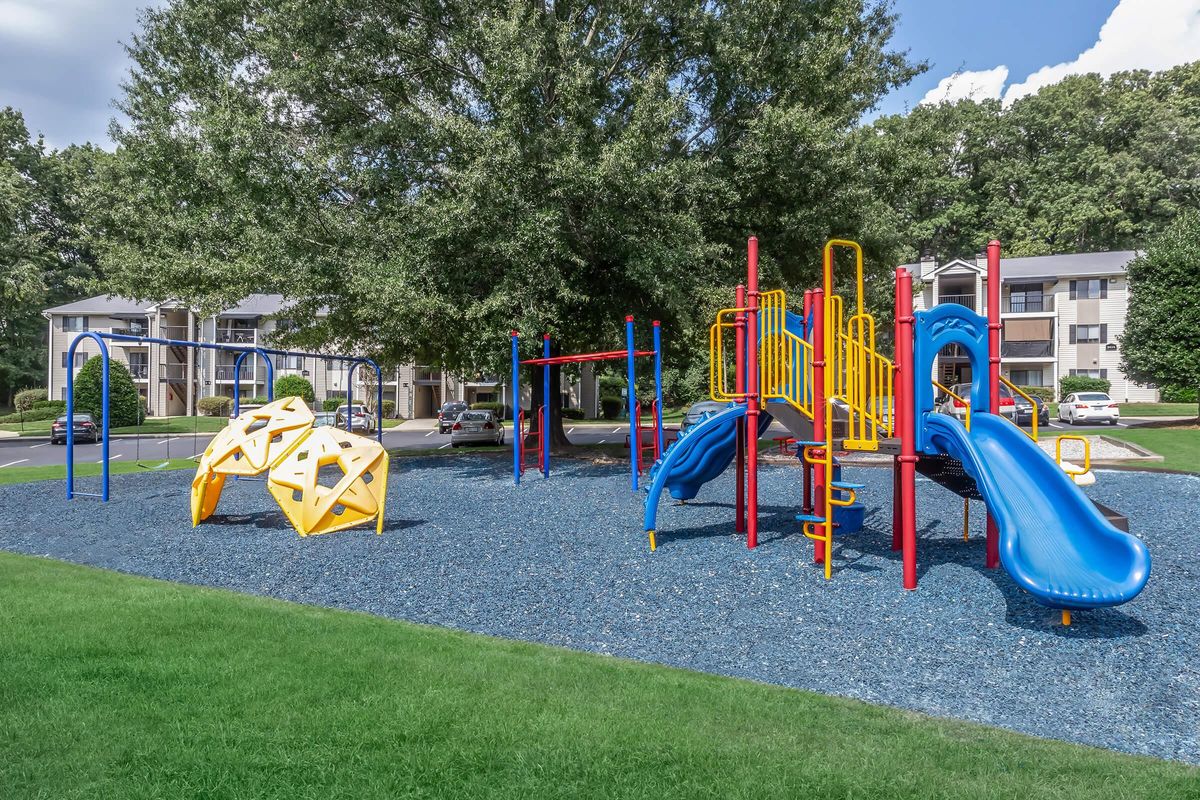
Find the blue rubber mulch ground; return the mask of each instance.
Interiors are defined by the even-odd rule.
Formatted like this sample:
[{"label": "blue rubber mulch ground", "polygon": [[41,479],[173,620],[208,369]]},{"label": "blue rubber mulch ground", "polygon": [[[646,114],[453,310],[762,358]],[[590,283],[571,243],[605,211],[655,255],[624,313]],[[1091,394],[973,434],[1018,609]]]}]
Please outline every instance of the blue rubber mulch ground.
[{"label": "blue rubber mulch ground", "polygon": [[731,533],[731,473],[708,485],[692,505],[662,507],[659,552],[649,554],[640,524],[640,504],[621,469],[564,461],[551,481],[534,476],[514,489],[506,459],[476,456],[403,460],[393,468],[385,533],[357,531],[300,539],[292,532],[260,482],[229,483],[214,522],[193,530],[188,523],[188,472],[167,472],[113,477],[113,502],[65,501],[61,481],[0,487],[0,547],[172,580],[209,585],[800,687],[996,725],[1035,734],[1200,764],[1200,581],[1200,478],[1108,471],[1091,491],[1103,502],[1130,515],[1132,527],[1150,546],[1154,570],[1144,593],[1122,608],[1077,614],[1072,628],[1019,591],[1002,570],[983,570],[982,506],[973,505],[974,537],[966,544],[960,538],[961,500],[926,480],[918,484],[921,587],[916,593],[901,590],[899,557],[890,550],[890,471],[864,468],[848,470],[847,477],[867,483],[868,531],[845,540],[830,583],[810,563],[812,545],[796,533],[797,469],[768,465],[762,474],[762,547],[751,553]]}]

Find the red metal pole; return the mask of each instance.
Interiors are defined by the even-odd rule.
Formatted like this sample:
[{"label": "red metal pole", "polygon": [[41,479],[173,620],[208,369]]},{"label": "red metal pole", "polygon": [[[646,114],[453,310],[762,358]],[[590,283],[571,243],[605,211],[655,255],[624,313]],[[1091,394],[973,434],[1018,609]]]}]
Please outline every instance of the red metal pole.
[{"label": "red metal pole", "polygon": [[748,306],[745,335],[747,363],[746,376],[747,410],[746,414],[747,492],[747,548],[757,547],[757,450],[759,409],[758,342],[758,309],[759,303],[758,280],[758,242],[756,237],[749,237],[748,245],[747,294]]},{"label": "red metal pole", "polygon": [[913,342],[912,277],[906,269],[898,268],[896,272],[897,318],[896,366],[899,379],[896,393],[901,411],[897,418],[901,445],[899,487],[901,502],[903,585],[905,589],[917,589],[916,554],[915,466],[918,458],[915,451],[915,384]]},{"label": "red metal pole", "polygon": [[[905,413],[899,388],[901,384],[900,370],[901,360],[900,351],[902,310],[900,296],[900,279],[897,273],[895,285],[894,316],[894,344],[893,363],[894,367],[892,408],[890,410],[893,434],[899,436],[899,421]],[[903,525],[903,499],[901,475],[901,463],[898,456],[893,461],[893,528],[892,551],[901,551],[903,543],[902,529]]]},{"label": "red metal pole", "polygon": [[[807,514],[813,514],[813,483],[812,465],[803,458],[804,448],[800,447],[803,486],[802,513]],[[804,291],[803,308],[803,319],[807,325],[813,307],[812,302],[813,290],[809,289]],[[812,392],[812,384],[815,378],[809,378],[805,388],[808,392]],[[811,331],[805,331],[808,340],[811,345],[813,340]],[[801,363],[801,371],[807,370],[807,366]]]},{"label": "red metal pole", "polygon": [[[814,440],[825,442],[827,438],[826,433],[825,396],[824,383],[825,379],[824,290],[816,289],[811,292],[813,319],[813,333],[812,337],[813,353],[813,422]],[[812,466],[813,473],[814,513],[823,518],[827,512],[825,505],[825,468],[823,462]],[[824,544],[814,540],[814,563],[824,563]],[[826,454],[823,446],[813,451],[824,459]]]},{"label": "red metal pole", "polygon": [[[994,239],[987,244],[987,302],[989,370],[989,411],[993,414],[1000,414],[1000,341],[1002,324],[1000,320],[1000,255],[1001,245],[998,240]],[[987,516],[985,564],[987,568],[999,567],[998,531],[993,517],[989,512]]]},{"label": "red metal pole", "polygon": [[[745,515],[745,419],[737,421],[736,436],[736,478],[735,503],[736,509],[735,530],[740,533],[746,530]],[[745,391],[744,358],[745,344],[745,313],[740,311],[735,314],[735,333],[736,337],[735,356],[735,394],[742,395]],[[735,307],[739,308],[745,307],[745,285],[739,284],[735,290]]]}]

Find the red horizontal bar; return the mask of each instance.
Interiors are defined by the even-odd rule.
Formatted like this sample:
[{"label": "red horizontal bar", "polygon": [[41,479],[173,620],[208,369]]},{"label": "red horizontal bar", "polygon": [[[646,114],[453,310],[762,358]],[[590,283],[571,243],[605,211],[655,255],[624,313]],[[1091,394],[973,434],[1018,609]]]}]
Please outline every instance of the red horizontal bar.
[{"label": "red horizontal bar", "polygon": [[[629,352],[625,350],[613,351],[573,355],[567,355],[530,359],[521,361],[522,364],[549,365],[588,362],[626,358]],[[633,356],[638,357],[651,356],[655,355],[655,351],[634,351]]]}]

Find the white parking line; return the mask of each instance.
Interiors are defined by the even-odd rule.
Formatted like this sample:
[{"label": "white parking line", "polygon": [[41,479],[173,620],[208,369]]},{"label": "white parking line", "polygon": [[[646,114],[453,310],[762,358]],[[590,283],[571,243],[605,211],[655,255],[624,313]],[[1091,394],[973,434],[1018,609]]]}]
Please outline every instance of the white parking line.
[{"label": "white parking line", "polygon": [[606,443],[606,439],[604,439],[602,438],[597,442],[601,444]]},{"label": "white parking line", "polygon": [[426,439],[427,438],[432,435],[436,432],[435,430],[432,430],[425,434]]},{"label": "white parking line", "polygon": [[574,432],[575,431],[575,427],[572,427],[568,429],[567,433],[570,434]]},{"label": "white parking line", "polygon": [[[112,454],[109,459],[111,461],[121,458],[124,454]],[[98,464],[103,464],[103,459],[101,459],[94,462]]]},{"label": "white parking line", "polygon": [[451,447],[451,443],[447,443],[437,448],[438,449],[445,449]]},{"label": "white parking line", "polygon": [[612,433],[619,433],[624,429],[619,427],[612,430]]},{"label": "white parking line", "polygon": [[36,449],[42,447],[48,446],[51,444],[48,442],[44,443],[30,446],[30,449]]},{"label": "white parking line", "polygon": [[1063,427],[1061,426],[1056,424],[1052,422],[1048,423],[1049,427],[1060,429]]},{"label": "white parking line", "polygon": [[161,445],[165,444],[171,441],[176,441],[182,437],[172,437],[170,438],[156,442],[156,444]]},{"label": "white parking line", "polygon": [[30,459],[22,459],[14,461],[1,465],[0,464],[0,468],[10,467],[27,461]]}]

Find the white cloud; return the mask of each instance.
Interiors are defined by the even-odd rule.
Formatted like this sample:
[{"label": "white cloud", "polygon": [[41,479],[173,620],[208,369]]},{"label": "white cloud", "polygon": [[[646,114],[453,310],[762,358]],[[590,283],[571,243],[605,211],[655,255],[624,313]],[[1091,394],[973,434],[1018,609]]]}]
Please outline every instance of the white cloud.
[{"label": "white cloud", "polygon": [[55,16],[45,3],[40,3],[35,0],[0,0],[0,36],[12,39],[41,41],[43,42],[57,38],[60,32]]},{"label": "white cloud", "polygon": [[920,104],[934,104],[942,102],[954,102],[965,99],[979,100],[1000,98],[1009,73],[1008,66],[1001,65],[989,70],[969,71],[960,71],[944,78],[921,99]]},{"label": "white cloud", "polygon": [[1200,0],[1121,0],[1101,29],[1097,42],[1073,61],[1044,67],[1031,74],[1023,82],[1010,85],[1003,95],[1006,104],[1074,74],[1098,73],[1106,77],[1117,71],[1136,69],[1159,70],[1200,59]]}]

